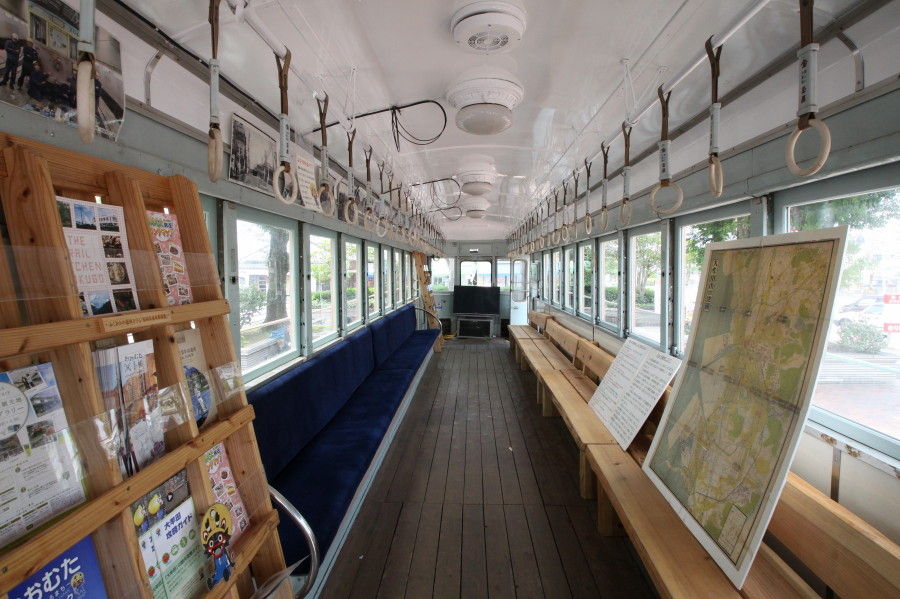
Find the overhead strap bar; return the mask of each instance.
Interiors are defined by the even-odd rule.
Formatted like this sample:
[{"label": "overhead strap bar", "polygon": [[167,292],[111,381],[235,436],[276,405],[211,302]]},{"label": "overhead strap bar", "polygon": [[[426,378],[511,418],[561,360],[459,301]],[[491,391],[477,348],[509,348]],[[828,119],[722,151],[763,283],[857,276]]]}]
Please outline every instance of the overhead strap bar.
[{"label": "overhead strap bar", "polygon": [[[653,210],[659,214],[672,214],[680,208],[683,202],[683,190],[678,184],[672,181],[670,171],[670,160],[671,142],[668,135],[669,127],[669,104],[672,91],[664,92],[662,86],[657,89],[662,116],[660,140],[658,144],[659,152],[659,182],[654,187],[650,195],[650,203]],[[657,204],[656,199],[658,192],[665,187],[671,187],[676,191],[677,195],[675,202],[670,207],[662,208]]]},{"label": "overhead strap bar", "polygon": [[713,37],[711,36],[705,41],[705,48],[710,66],[711,80],[710,128],[708,161],[709,165],[708,176],[710,193],[717,198],[722,195],[724,187],[724,174],[719,155],[719,135],[721,104],[718,98],[718,83],[720,75],[720,61],[724,43],[714,49],[712,43]]},{"label": "overhead strap bar", "polygon": [[[798,118],[797,125],[789,137],[785,153],[788,168],[794,175],[806,177],[816,173],[824,166],[830,153],[831,145],[831,137],[829,128],[821,120],[816,118],[817,106],[817,59],[819,44],[814,42],[813,23],[813,0],[799,0],[800,12],[800,48],[798,52],[799,66],[799,105],[797,113]],[[814,127],[820,134],[819,150],[813,164],[805,169],[798,166],[794,155],[797,141],[804,130]]]}]

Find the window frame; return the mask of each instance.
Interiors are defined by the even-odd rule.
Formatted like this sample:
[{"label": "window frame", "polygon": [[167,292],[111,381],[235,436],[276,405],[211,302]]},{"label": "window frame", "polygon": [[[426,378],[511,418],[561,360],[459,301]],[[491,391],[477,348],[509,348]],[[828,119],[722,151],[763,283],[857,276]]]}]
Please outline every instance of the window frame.
[{"label": "window frame", "polygon": [[[342,274],[342,265],[340,259],[341,255],[338,232],[313,225],[305,224],[303,228],[304,268],[305,275],[304,280],[308,283],[304,289],[305,311],[305,320],[308,324],[305,337],[309,348],[309,353],[341,337],[341,329],[343,314],[340,298],[342,297],[341,288],[341,276],[336,276],[335,269]],[[335,331],[313,342],[312,317],[312,283],[310,240],[311,236],[323,237],[332,239],[332,258],[333,262],[332,275],[335,288],[332,292],[331,298],[335,316]],[[335,290],[339,301],[335,302]]]},{"label": "window frame", "polygon": [[[550,299],[551,305],[558,308],[562,308],[562,303],[564,290],[563,286],[564,270],[564,263],[563,250],[562,245],[551,249],[551,269],[552,293]],[[557,256],[559,256],[559,270],[557,274]]]},{"label": "window frame", "polygon": [[588,314],[581,309],[584,307],[584,287],[583,248],[590,248],[592,253],[592,270],[590,274],[589,280],[591,291],[591,296],[590,300],[592,313],[596,313],[596,267],[597,263],[596,256],[596,244],[594,239],[588,239],[576,244],[576,286],[575,311],[576,315],[590,322],[593,318],[593,314]]},{"label": "window frame", "polygon": [[[369,240],[363,240],[363,249],[365,257],[365,267],[364,274],[366,285],[366,307],[364,311],[364,321],[368,323],[378,318],[382,312],[381,279],[381,262],[380,244]],[[374,249],[375,255],[375,280],[374,284],[375,292],[375,308],[374,312],[370,312],[368,308],[368,253],[370,249]]]},{"label": "window frame", "polygon": [[393,248],[385,244],[380,244],[381,278],[381,314],[384,315],[390,312],[394,308],[392,284],[393,286],[393,271],[392,267],[393,261]]},{"label": "window frame", "polygon": [[[368,297],[366,287],[366,295],[360,297],[359,292],[365,279],[364,265],[363,261],[367,258],[364,253],[362,240],[357,237],[345,234],[340,234],[340,258],[339,262],[341,275],[340,294],[342,317],[340,323],[341,336],[364,325],[366,317]],[[349,286],[347,279],[347,263],[346,252],[348,244],[357,246],[357,298],[359,302],[359,318],[349,323],[345,322],[345,317],[348,311],[348,305],[347,290]]]},{"label": "window frame", "polygon": [[393,276],[392,285],[392,300],[394,308],[402,306],[404,302],[404,280],[402,252],[399,248],[392,248],[392,272]]},{"label": "window frame", "polygon": [[[572,244],[563,246],[563,269],[562,276],[564,293],[562,298],[563,302],[563,310],[571,314],[576,314],[577,306],[577,299],[578,257],[577,244]],[[570,286],[571,288],[571,299],[570,296]],[[570,263],[572,267],[570,272]]]},{"label": "window frame", "polygon": [[[512,270],[513,266],[513,259],[506,257],[494,257],[494,264],[492,265],[493,271],[493,285],[500,287],[500,294],[510,294],[512,289],[512,284],[513,274]],[[504,291],[500,284],[499,277],[500,279],[499,266],[500,262],[506,261],[509,265],[507,277],[509,282],[509,288]]]},{"label": "window frame", "polygon": [[[624,250],[625,246],[625,238],[624,231],[618,231],[596,238],[596,253],[598,264],[603,263],[604,268],[595,268],[596,273],[595,304],[596,315],[593,322],[603,330],[614,335],[618,338],[624,338],[625,308],[625,271],[623,267],[626,258]],[[617,307],[617,324],[605,320],[605,310],[601,308],[600,297],[601,291],[605,302],[605,286],[602,280],[601,271],[605,271],[605,254],[602,250],[604,243],[617,242],[616,252],[618,265],[617,272],[617,287],[618,294]]]},{"label": "window frame", "polygon": [[[669,248],[669,220],[661,220],[625,230],[625,241],[627,274],[626,295],[623,308],[625,317],[623,324],[627,337],[633,337],[645,343],[662,351],[669,351],[669,299],[670,295]],[[660,238],[660,315],[660,339],[656,340],[633,331],[633,315],[632,304],[635,297],[634,281],[636,261],[632,249],[633,241],[638,237],[659,232]]]},{"label": "window frame", "polygon": [[[462,277],[462,265],[467,262],[483,262],[488,264],[490,269],[490,286],[494,286],[495,282],[494,261],[492,257],[485,256],[483,257],[462,257],[457,260],[457,276],[460,286],[473,286],[464,284]],[[475,287],[485,287],[476,284]],[[476,277],[478,270],[476,266]]]}]

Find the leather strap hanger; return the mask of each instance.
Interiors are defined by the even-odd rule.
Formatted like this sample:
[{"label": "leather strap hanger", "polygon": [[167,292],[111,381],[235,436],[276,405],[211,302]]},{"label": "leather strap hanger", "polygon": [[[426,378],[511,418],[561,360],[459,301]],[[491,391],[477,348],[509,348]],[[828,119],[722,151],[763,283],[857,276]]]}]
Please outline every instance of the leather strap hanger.
[{"label": "leather strap hanger", "polygon": [[[672,91],[664,93],[661,85],[657,91],[659,99],[662,117],[660,141],[658,143],[659,153],[659,167],[660,175],[659,182],[654,187],[650,195],[650,203],[653,210],[658,214],[672,214],[681,207],[684,197],[682,188],[671,179],[670,168],[670,160],[671,142],[668,135],[669,125],[669,103]],[[658,205],[656,199],[659,191],[667,187],[674,189],[677,194],[676,200],[671,206],[664,208]]]}]

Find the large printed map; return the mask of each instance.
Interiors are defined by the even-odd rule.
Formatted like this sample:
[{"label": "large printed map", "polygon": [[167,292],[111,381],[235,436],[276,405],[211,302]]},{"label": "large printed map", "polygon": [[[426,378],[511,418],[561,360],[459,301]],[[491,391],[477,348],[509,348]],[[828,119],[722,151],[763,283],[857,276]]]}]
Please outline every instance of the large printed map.
[{"label": "large printed map", "polygon": [[711,250],[704,274],[685,365],[644,468],[737,586],[741,585],[756,551],[780,490],[806,413],[827,319],[841,239]]}]

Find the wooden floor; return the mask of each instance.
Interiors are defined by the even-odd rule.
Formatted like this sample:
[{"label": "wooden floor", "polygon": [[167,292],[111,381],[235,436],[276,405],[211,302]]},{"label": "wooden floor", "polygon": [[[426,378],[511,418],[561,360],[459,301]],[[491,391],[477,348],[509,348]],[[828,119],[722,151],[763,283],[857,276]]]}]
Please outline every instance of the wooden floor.
[{"label": "wooden floor", "polygon": [[654,597],[626,539],[601,538],[596,532],[593,503],[577,496],[577,451],[560,419],[543,418],[536,403],[534,376],[518,371],[506,341],[455,341],[445,342],[443,354],[436,354],[327,582],[323,597],[435,598],[628,597]]}]

